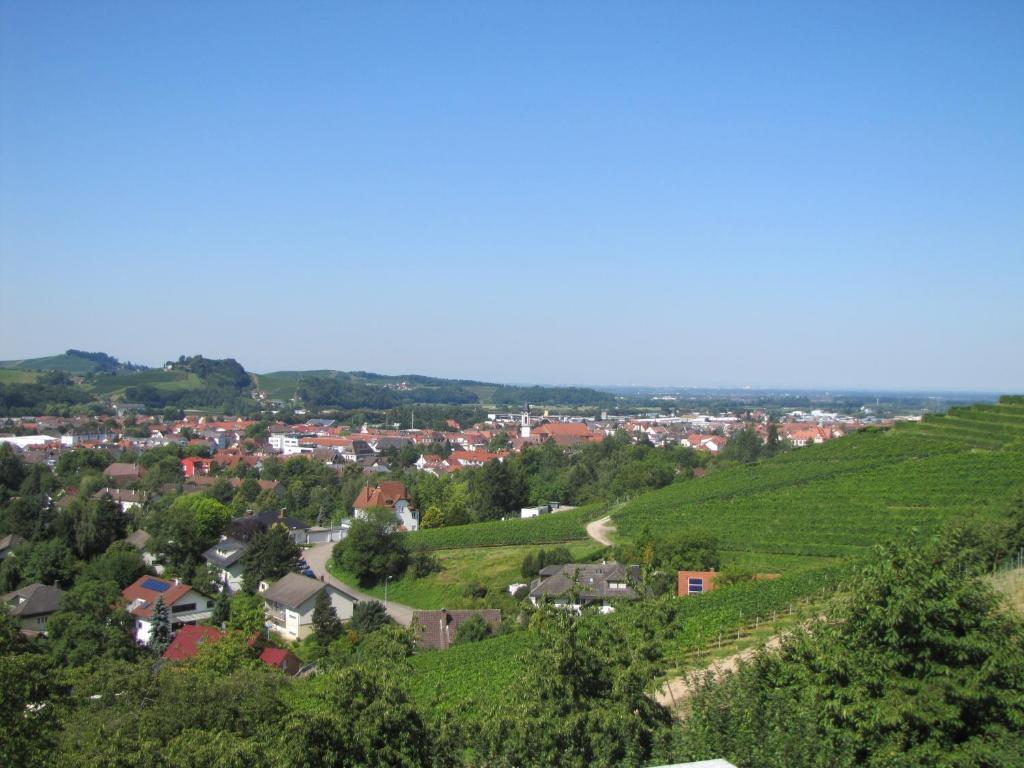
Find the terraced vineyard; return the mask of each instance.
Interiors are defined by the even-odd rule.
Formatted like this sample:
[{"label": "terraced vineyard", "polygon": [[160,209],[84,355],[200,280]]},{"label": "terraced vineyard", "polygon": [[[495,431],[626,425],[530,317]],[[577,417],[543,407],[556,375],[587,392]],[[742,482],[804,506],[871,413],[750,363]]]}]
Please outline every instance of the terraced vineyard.
[{"label": "terraced vineyard", "polygon": [[[819,446],[800,449],[754,465],[727,468],[695,481],[684,481],[642,496],[613,513],[620,538],[636,537],[645,529],[655,533],[698,526],[717,535],[728,560],[741,559],[745,552],[749,563],[769,567],[775,562],[790,566],[779,580],[742,583],[683,600],[668,598],[622,607],[612,615],[587,619],[608,624],[631,647],[652,646],[663,669],[759,617],[763,620],[802,600],[820,601],[839,588],[871,545],[919,531],[923,534],[951,520],[998,513],[1024,485],[1024,398],[1004,398],[999,405],[956,409],[950,415],[885,431],[867,431]],[[491,640],[413,657],[411,692],[420,705],[453,712],[476,708],[506,691],[527,663],[536,638],[531,632],[517,632]],[[554,536],[577,537],[588,520],[601,513],[596,508],[536,519],[421,532],[413,538],[435,546],[458,547],[552,541]],[[813,557],[842,556],[821,566]]]},{"label": "terraced vineyard", "polygon": [[863,432],[820,446],[802,449],[759,464],[725,470],[691,483],[681,483],[636,499],[614,515],[621,537],[636,537],[645,529],[653,532],[696,527],[715,533],[725,549],[823,556],[856,555],[872,545],[913,530],[928,531],[951,519],[986,513],[1024,485],[1024,406],[1011,402],[955,410],[951,416],[938,417],[885,432]]}]

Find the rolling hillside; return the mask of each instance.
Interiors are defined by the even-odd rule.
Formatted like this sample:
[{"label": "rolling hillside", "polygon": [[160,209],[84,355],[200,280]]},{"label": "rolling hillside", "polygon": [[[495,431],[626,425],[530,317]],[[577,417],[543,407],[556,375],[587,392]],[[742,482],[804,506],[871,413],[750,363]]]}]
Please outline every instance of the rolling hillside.
[{"label": "rolling hillside", "polygon": [[79,356],[66,354],[21,360],[0,361],[0,369],[10,369],[26,371],[61,371],[77,375],[82,375],[92,373],[102,369],[101,365],[92,360]]},{"label": "rolling hillside", "polygon": [[1024,407],[1006,398],[999,404],[956,409],[951,414],[883,432],[864,432],[822,445],[802,449],[756,464],[725,469],[694,482],[679,483],[636,499],[613,515],[621,537],[637,537],[645,529],[658,532],[698,527],[716,534],[726,549],[821,556],[858,555],[872,545],[915,529],[928,532],[948,521],[986,514],[1024,487]]},{"label": "rolling hillside", "polygon": [[[925,534],[947,523],[1001,513],[1024,491],[1024,397],[1003,397],[998,404],[955,409],[946,415],[884,431],[867,431],[818,446],[799,449],[756,464],[727,467],[698,480],[683,481],[637,498],[612,513],[618,528],[616,539],[628,540],[648,531],[656,533],[695,528],[707,530],[719,537],[725,560],[757,568],[797,557],[776,581],[746,583],[684,600],[649,606],[628,606],[605,619],[629,633],[646,622],[666,657],[695,650],[723,632],[733,632],[755,616],[768,616],[804,598],[819,599],[841,585],[858,559],[876,544],[897,538]],[[475,706],[474,702],[498,695],[530,657],[530,633],[516,633],[495,640],[452,649],[442,654],[420,654],[413,658],[413,694],[421,703],[448,710]],[[521,543],[533,539],[550,541],[556,528],[553,515],[509,526],[504,537],[493,523],[421,533],[422,544],[452,548]],[[570,541],[579,537],[579,522],[565,518],[563,535]],[[649,618],[652,611],[670,612],[655,621]],[[809,557],[834,557],[815,565]],[[525,524],[539,525],[535,536]]]}]

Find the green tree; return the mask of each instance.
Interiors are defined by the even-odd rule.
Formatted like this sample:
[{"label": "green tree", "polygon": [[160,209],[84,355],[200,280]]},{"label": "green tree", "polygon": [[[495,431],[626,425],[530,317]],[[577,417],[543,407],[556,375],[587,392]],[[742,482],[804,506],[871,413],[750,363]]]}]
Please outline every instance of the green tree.
[{"label": "green tree", "polygon": [[150,649],[157,657],[161,656],[171,642],[171,630],[170,613],[162,597],[158,597],[152,609],[151,620],[152,627],[149,642]]},{"label": "green tree", "polygon": [[390,622],[383,604],[378,601],[362,601],[355,604],[349,626],[362,636],[376,631]]},{"label": "green tree", "polygon": [[68,514],[73,532],[72,544],[79,559],[88,560],[103,552],[115,541],[124,537],[126,530],[126,520],[119,507],[108,495],[99,499],[75,498],[69,507]]},{"label": "green tree", "polygon": [[222,588],[216,595],[210,621],[214,626],[219,627],[226,626],[230,619],[231,598],[226,588]]},{"label": "green tree", "polygon": [[454,765],[455,759],[445,742],[437,737],[407,697],[400,681],[400,671],[383,664],[363,664],[331,669],[313,679],[303,708],[287,715],[281,723],[278,746],[280,765],[329,766],[340,768],[361,768],[368,765],[417,767]]},{"label": "green tree", "polygon": [[51,642],[50,647],[52,657],[73,666],[80,666],[98,658],[130,659],[134,657],[136,648],[132,633],[133,619],[124,607],[120,591],[115,582],[88,580],[77,585],[62,596],[59,609],[48,621],[47,632]]},{"label": "green tree", "polygon": [[446,523],[446,517],[440,506],[433,504],[427,508],[423,514],[419,524],[420,528],[426,529],[443,527]]},{"label": "green tree", "polygon": [[106,552],[86,565],[82,575],[82,579],[94,579],[102,581],[114,581],[122,590],[150,570],[145,564],[138,549],[123,541],[116,541],[107,548]]},{"label": "green tree", "polygon": [[389,575],[396,576],[404,571],[408,562],[408,552],[403,540],[395,531],[395,517],[389,509],[368,509],[365,519],[356,519],[351,525],[348,536],[334,547],[333,559],[343,569],[355,575],[362,584],[372,583]]},{"label": "green tree", "polygon": [[886,546],[855,580],[851,599],[831,606],[829,619],[791,638],[779,654],[766,654],[717,685],[709,681],[691,698],[692,707],[679,748],[679,754],[724,754],[739,764],[771,768],[794,765],[869,766],[1018,766],[1024,742],[1020,725],[1024,720],[1024,623],[1001,610],[999,599],[981,578],[972,552],[958,533],[929,543],[898,543]]},{"label": "green tree", "polygon": [[266,622],[263,597],[246,593],[238,593],[231,598],[229,628],[240,631],[248,636],[264,631]]},{"label": "green tree", "polygon": [[231,520],[231,511],[218,501],[200,494],[179,497],[164,511],[154,516],[152,523],[153,540],[150,547],[154,552],[159,552],[165,561],[173,570],[190,578],[196,567],[200,564],[202,553],[216,542]]},{"label": "green tree", "polygon": [[300,551],[286,528],[282,525],[275,524],[264,532],[260,532],[253,536],[242,557],[243,569],[243,585],[247,592],[255,592],[261,580],[275,580],[297,570]]},{"label": "green tree", "polygon": [[475,642],[485,639],[491,635],[491,628],[480,615],[470,617],[459,624],[456,635],[455,644],[463,644]]},{"label": "green tree", "polygon": [[746,463],[755,462],[761,455],[763,448],[760,437],[755,430],[748,428],[735,433],[731,436],[722,452],[722,457]]},{"label": "green tree", "polygon": [[327,589],[322,589],[319,593],[316,600],[312,620],[316,639],[322,646],[327,646],[341,635],[343,630],[341,622],[330,600]]}]

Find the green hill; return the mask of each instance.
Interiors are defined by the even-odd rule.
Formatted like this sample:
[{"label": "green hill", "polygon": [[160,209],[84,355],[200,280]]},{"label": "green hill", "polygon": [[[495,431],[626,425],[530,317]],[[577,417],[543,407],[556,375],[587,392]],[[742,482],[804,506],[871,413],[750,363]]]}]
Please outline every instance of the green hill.
[{"label": "green hill", "polygon": [[82,375],[96,372],[101,367],[94,361],[73,355],[64,354],[23,360],[0,361],[0,368],[29,371],[61,371],[78,375]]},{"label": "green hill", "polygon": [[[729,561],[747,552],[751,564],[787,557],[840,557],[824,567],[786,568],[776,581],[750,582],[669,604],[677,614],[656,625],[657,642],[667,656],[701,647],[720,633],[734,631],[755,616],[767,616],[803,598],[820,597],[836,587],[873,545],[899,538],[925,534],[943,525],[1003,513],[1024,489],[1024,397],[1003,397],[998,404],[953,409],[946,415],[885,430],[869,430],[821,445],[799,449],[751,465],[727,466],[700,479],[685,480],[638,497],[612,513],[619,541],[699,527],[716,535]],[[530,653],[530,633],[518,633],[492,641],[414,657],[413,693],[419,702],[442,708],[472,706],[474,700],[498,695]],[[461,547],[552,540],[554,516],[510,524],[503,537],[494,522],[409,535],[427,545]],[[626,606],[603,620],[628,632],[648,620],[650,613],[666,606]],[[563,534],[568,541],[579,536],[581,522],[566,518]],[[537,536],[530,534],[529,522],[538,525]]]},{"label": "green hill", "polygon": [[750,465],[726,468],[694,482],[682,482],[636,499],[613,515],[621,538],[637,538],[644,529],[657,533],[695,527],[715,533],[726,549],[808,555],[856,555],[876,543],[904,534],[911,529],[927,531],[949,521],[987,513],[1024,487],[1024,406],[1006,397],[998,404],[952,409],[948,415],[905,424],[889,431],[868,431]]}]

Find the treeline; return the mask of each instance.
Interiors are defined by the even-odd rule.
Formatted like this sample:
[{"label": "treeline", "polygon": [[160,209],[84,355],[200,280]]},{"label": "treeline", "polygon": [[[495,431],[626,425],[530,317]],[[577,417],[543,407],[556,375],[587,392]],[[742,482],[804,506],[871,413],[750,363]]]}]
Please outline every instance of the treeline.
[{"label": "treeline", "polygon": [[190,357],[181,356],[178,361],[166,363],[173,369],[185,371],[197,375],[202,385],[197,388],[163,389],[147,384],[128,387],[125,391],[125,400],[140,403],[151,409],[176,408],[212,408],[239,415],[250,415],[259,411],[259,406],[246,394],[252,383],[251,377],[235,359],[208,359],[199,355]]},{"label": "treeline", "polygon": [[594,406],[615,404],[616,397],[612,394],[587,388],[569,387],[519,386],[497,385],[492,396],[495,404],[513,407],[530,403],[550,405],[583,406]]},{"label": "treeline", "polygon": [[419,387],[406,391],[393,389],[380,385],[371,384],[339,378],[314,377],[302,380],[297,389],[297,395],[309,410],[323,410],[328,408],[385,410],[412,403],[459,404],[477,403],[479,399],[475,393],[460,386],[447,384],[434,387]]},{"label": "treeline", "polygon": [[407,484],[414,507],[422,512],[421,526],[425,528],[485,521],[519,515],[521,507],[555,501],[573,505],[620,500],[691,477],[694,469],[707,461],[709,457],[692,449],[676,446],[656,448],[648,443],[635,444],[629,436],[621,432],[600,442],[588,444],[568,453],[552,441],[511,455],[501,462],[493,460],[478,468],[471,468],[440,477],[408,470],[401,478]]},{"label": "treeline", "polygon": [[47,381],[48,374],[43,374],[37,382],[20,384],[0,384],[0,416],[11,417],[39,415],[66,415],[73,406],[82,406],[93,401],[93,397],[84,390],[73,385],[66,375],[58,381]]},{"label": "treeline", "polygon": [[147,366],[123,362],[112,356],[106,353],[100,352],[90,352],[73,349],[69,349],[64,353],[70,357],[75,357],[92,362],[96,366],[95,373],[116,373],[120,371],[132,371],[145,370]]}]

